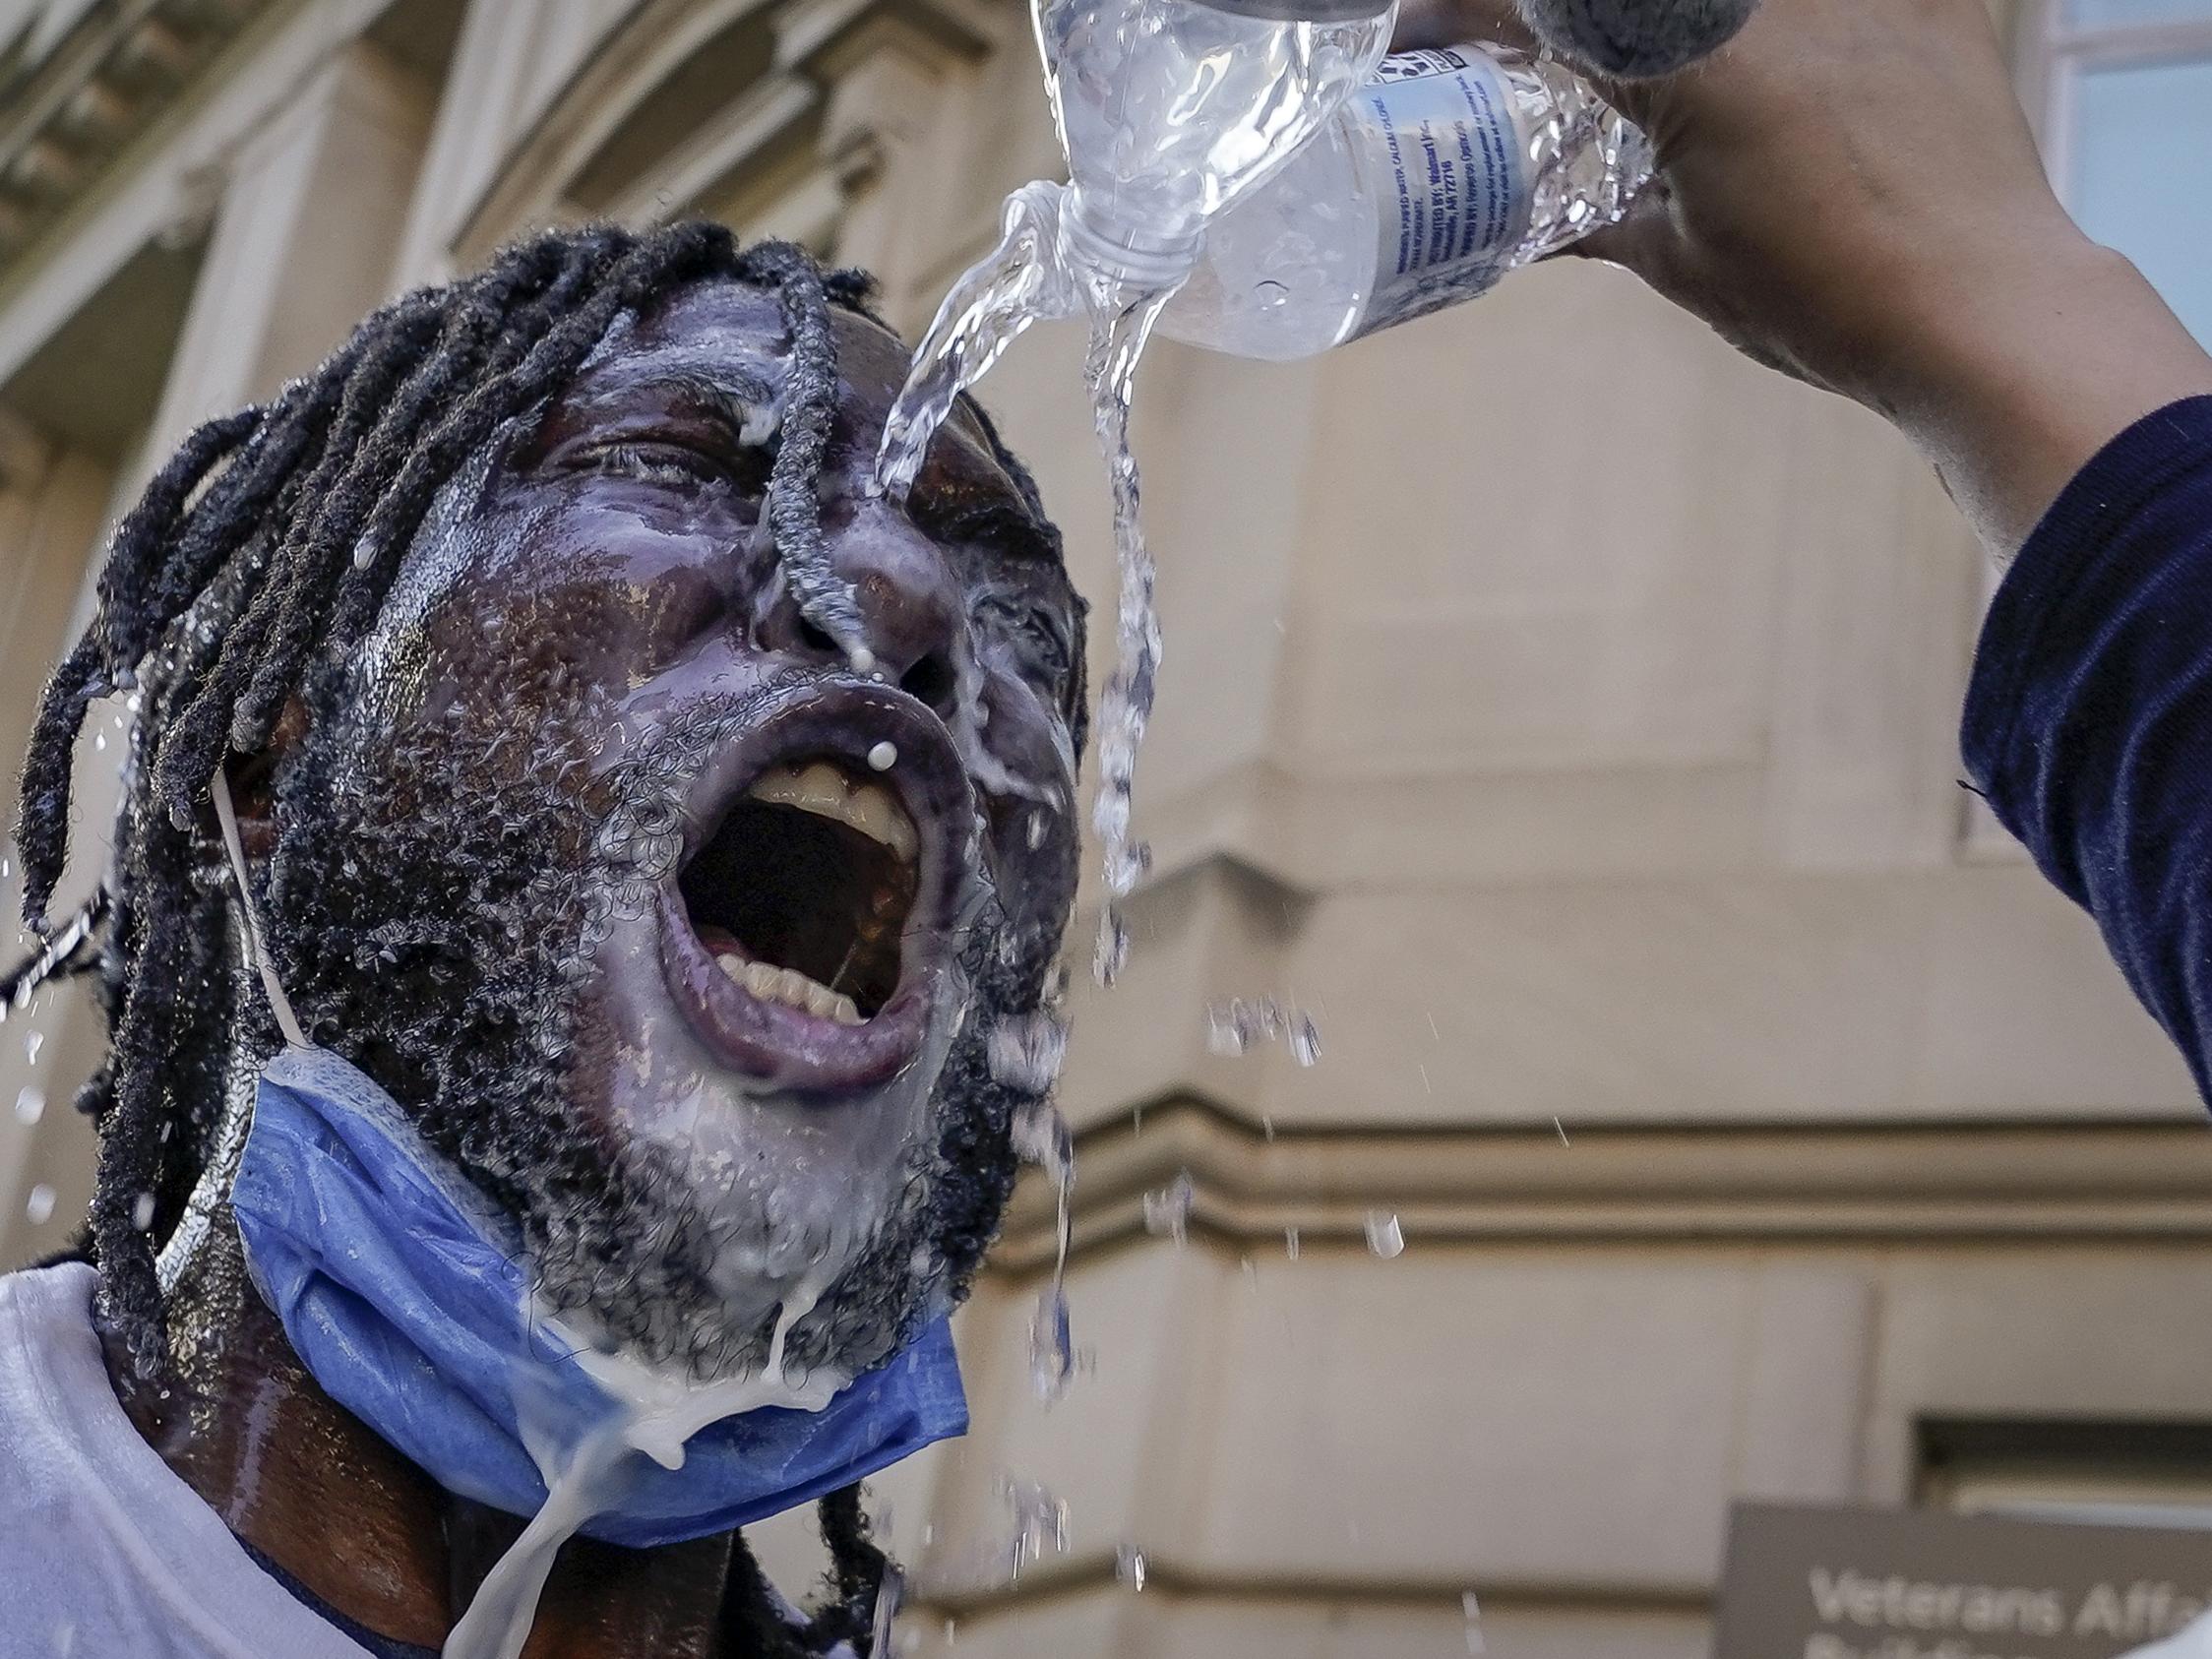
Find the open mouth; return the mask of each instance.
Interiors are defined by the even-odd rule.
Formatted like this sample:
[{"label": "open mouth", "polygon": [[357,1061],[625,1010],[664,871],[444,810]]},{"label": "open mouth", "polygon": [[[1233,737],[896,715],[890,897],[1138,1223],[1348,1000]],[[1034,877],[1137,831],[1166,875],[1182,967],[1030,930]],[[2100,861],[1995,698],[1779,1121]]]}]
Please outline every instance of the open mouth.
[{"label": "open mouth", "polygon": [[879,685],[839,682],[788,699],[717,761],[700,786],[694,838],[664,902],[663,960],[670,986],[696,1031],[725,1066],[785,1088],[833,1090],[878,1084],[916,1058],[927,1035],[934,989],[944,970],[972,843],[973,807],[967,781],[943,725],[922,705]]},{"label": "open mouth", "polygon": [[919,884],[919,833],[891,792],[873,779],[856,778],[833,758],[779,763],[757,780],[682,873],[678,884],[695,931],[725,976],[758,997],[847,1025],[860,1025],[881,1011],[898,987],[901,945]]}]

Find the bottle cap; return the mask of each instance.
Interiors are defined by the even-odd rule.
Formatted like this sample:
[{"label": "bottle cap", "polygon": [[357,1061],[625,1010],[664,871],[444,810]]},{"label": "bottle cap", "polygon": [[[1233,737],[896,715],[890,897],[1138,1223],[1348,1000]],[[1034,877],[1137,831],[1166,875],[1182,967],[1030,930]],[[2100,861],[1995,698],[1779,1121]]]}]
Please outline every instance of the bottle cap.
[{"label": "bottle cap", "polygon": [[1377,18],[1389,10],[1395,0],[1196,0],[1198,5],[1240,16],[1294,23],[1340,23]]}]

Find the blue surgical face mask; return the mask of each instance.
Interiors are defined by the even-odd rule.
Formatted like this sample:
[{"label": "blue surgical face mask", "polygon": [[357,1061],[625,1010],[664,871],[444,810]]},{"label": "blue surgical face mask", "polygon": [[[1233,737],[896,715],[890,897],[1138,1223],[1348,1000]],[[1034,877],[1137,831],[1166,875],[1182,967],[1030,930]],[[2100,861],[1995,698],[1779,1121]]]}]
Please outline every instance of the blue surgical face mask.
[{"label": "blue surgical face mask", "polygon": [[[565,1332],[533,1315],[526,1256],[519,1230],[421,1137],[388,1093],[344,1059],[305,1041],[261,948],[226,787],[218,775],[215,800],[255,938],[255,954],[287,1046],[263,1069],[231,1199],[250,1275],[316,1382],[449,1491],[522,1516],[536,1514],[554,1478],[622,1408]],[[686,1440],[675,1465],[634,1452],[581,1531],[618,1545],[646,1548],[729,1530],[846,1485],[966,1428],[966,1410],[948,1321],[940,1316],[893,1358],[837,1389],[815,1411],[768,1405],[711,1423]]]}]

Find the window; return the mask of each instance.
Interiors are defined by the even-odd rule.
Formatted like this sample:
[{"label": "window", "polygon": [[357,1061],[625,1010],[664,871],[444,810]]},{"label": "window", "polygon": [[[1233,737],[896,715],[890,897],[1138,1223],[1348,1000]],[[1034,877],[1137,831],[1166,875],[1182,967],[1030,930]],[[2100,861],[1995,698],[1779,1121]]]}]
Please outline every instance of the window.
[{"label": "window", "polygon": [[2129,256],[2199,338],[2212,343],[2212,0],[2035,0],[2027,91],[2032,114],[2038,115],[2053,180],[2070,212],[2090,236]]},{"label": "window", "polygon": [[1918,1425],[1919,1504],[1959,1513],[2047,1520],[2212,1530],[2212,1423],[2072,1419],[1923,1419]]}]

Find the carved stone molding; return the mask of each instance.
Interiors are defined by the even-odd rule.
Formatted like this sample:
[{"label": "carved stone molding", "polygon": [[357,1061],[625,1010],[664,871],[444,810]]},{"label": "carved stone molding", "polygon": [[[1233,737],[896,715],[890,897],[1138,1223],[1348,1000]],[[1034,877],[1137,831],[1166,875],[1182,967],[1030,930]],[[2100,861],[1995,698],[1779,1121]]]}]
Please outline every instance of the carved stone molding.
[{"label": "carved stone molding", "polygon": [[[455,258],[469,264],[533,222],[560,216],[565,205],[634,223],[721,209],[716,187],[748,170],[782,180],[789,193],[826,192],[839,203],[876,183],[891,130],[916,118],[913,96],[882,97],[872,68],[891,53],[926,75],[988,50],[993,38],[987,9],[969,0],[642,0],[599,40],[508,153],[450,239]],[[595,176],[646,119],[682,132],[608,191]],[[748,36],[757,44],[752,70],[725,86],[701,86],[697,66],[714,53],[742,61]],[[846,83],[869,81],[872,95],[857,102],[839,95]]]},{"label": "carved stone molding", "polygon": [[275,9],[280,0],[130,0],[126,4],[78,8],[60,34],[0,82],[0,263],[15,257],[94,186],[127,146],[170,108],[204,68],[258,16]]},{"label": "carved stone molding", "polygon": [[[1192,1236],[1279,1252],[1291,1228],[1305,1245],[1364,1244],[1366,1217],[1379,1208],[1397,1214],[1408,1242],[1622,1241],[2203,1241],[2212,1238],[2212,1127],[2184,1122],[1948,1127],[1639,1128],[1392,1130],[1383,1127],[1265,1128],[1197,1098],[1178,1098],[1079,1137],[1074,1229],[1075,1253],[1100,1252],[1143,1236],[1142,1198],[1188,1172],[1193,1184]],[[1053,1198],[1042,1180],[1024,1178],[992,1260],[997,1271],[1025,1275],[1047,1269],[1054,1255]]]}]

